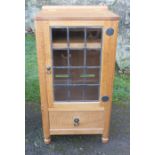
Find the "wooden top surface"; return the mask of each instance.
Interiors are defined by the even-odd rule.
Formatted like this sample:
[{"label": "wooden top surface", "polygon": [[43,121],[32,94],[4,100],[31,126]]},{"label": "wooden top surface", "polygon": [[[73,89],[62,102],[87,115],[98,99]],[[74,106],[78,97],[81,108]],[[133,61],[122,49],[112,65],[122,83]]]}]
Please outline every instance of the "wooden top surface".
[{"label": "wooden top surface", "polygon": [[119,18],[120,17],[112,12],[113,11],[108,10],[108,7],[104,5],[100,6],[43,6],[42,9],[37,15],[35,19],[36,20],[118,20]]}]

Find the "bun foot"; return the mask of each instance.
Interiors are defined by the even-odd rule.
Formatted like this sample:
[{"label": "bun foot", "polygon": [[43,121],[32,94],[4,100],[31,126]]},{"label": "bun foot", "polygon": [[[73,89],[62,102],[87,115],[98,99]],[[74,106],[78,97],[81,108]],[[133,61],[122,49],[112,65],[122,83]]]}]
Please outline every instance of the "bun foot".
[{"label": "bun foot", "polygon": [[46,144],[50,144],[51,142],[51,138],[44,138],[44,143]]},{"label": "bun foot", "polygon": [[103,144],[107,144],[109,142],[109,138],[106,138],[102,137],[101,139]]}]

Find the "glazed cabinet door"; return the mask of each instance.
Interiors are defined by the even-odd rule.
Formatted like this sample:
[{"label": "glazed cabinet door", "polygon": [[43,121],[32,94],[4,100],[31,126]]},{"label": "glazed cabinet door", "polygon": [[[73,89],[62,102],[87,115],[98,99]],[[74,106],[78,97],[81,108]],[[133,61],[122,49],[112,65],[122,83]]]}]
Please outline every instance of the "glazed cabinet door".
[{"label": "glazed cabinet door", "polygon": [[63,101],[64,102],[81,102],[85,103],[86,102],[99,101],[101,66],[102,39],[102,27],[84,26],[65,26],[59,27],[55,26],[50,28],[51,40],[51,50],[52,60],[53,88],[54,94],[53,92],[54,101],[59,102]]},{"label": "glazed cabinet door", "polygon": [[[117,31],[117,22],[108,21],[97,24],[91,24],[87,26],[85,23],[81,25],[76,25],[76,23],[72,25],[54,24],[52,26],[47,22],[44,27],[44,37],[46,61],[46,71],[47,95],[49,107],[52,107],[52,104],[69,102],[72,103],[77,103],[79,102],[84,104],[94,102],[102,105],[106,102],[111,101],[112,95],[112,83],[114,74],[115,56],[116,39]],[[113,34],[109,36],[109,28],[111,28]]]}]

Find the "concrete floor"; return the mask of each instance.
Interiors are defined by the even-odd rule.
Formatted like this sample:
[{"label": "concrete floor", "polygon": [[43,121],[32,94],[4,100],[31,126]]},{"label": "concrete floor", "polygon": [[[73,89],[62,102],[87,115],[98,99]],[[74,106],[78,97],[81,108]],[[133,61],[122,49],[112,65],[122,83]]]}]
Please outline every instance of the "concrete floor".
[{"label": "concrete floor", "polygon": [[40,105],[36,103],[26,103],[26,133],[25,137],[26,143],[25,141],[26,149],[26,155],[129,155],[130,153],[130,109],[129,105],[121,105],[113,104],[112,117],[110,135],[110,140],[108,144],[102,144],[101,141],[101,136],[99,135],[75,136],[53,136],[52,139],[52,144],[48,145],[44,145],[42,136],[43,137],[42,133],[41,122]]}]

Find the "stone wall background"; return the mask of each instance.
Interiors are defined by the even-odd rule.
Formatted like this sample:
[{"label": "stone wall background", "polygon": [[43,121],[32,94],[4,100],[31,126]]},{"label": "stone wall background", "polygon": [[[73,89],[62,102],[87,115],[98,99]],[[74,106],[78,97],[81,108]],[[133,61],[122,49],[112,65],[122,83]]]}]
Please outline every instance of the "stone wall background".
[{"label": "stone wall background", "polygon": [[117,48],[117,52],[116,57],[117,67],[119,68],[120,72],[129,72],[130,68],[130,1],[128,0],[26,0],[25,3],[25,33],[34,32],[34,18],[36,14],[41,8],[44,5],[100,5],[104,4],[108,5],[108,7],[120,16],[119,31]]}]

